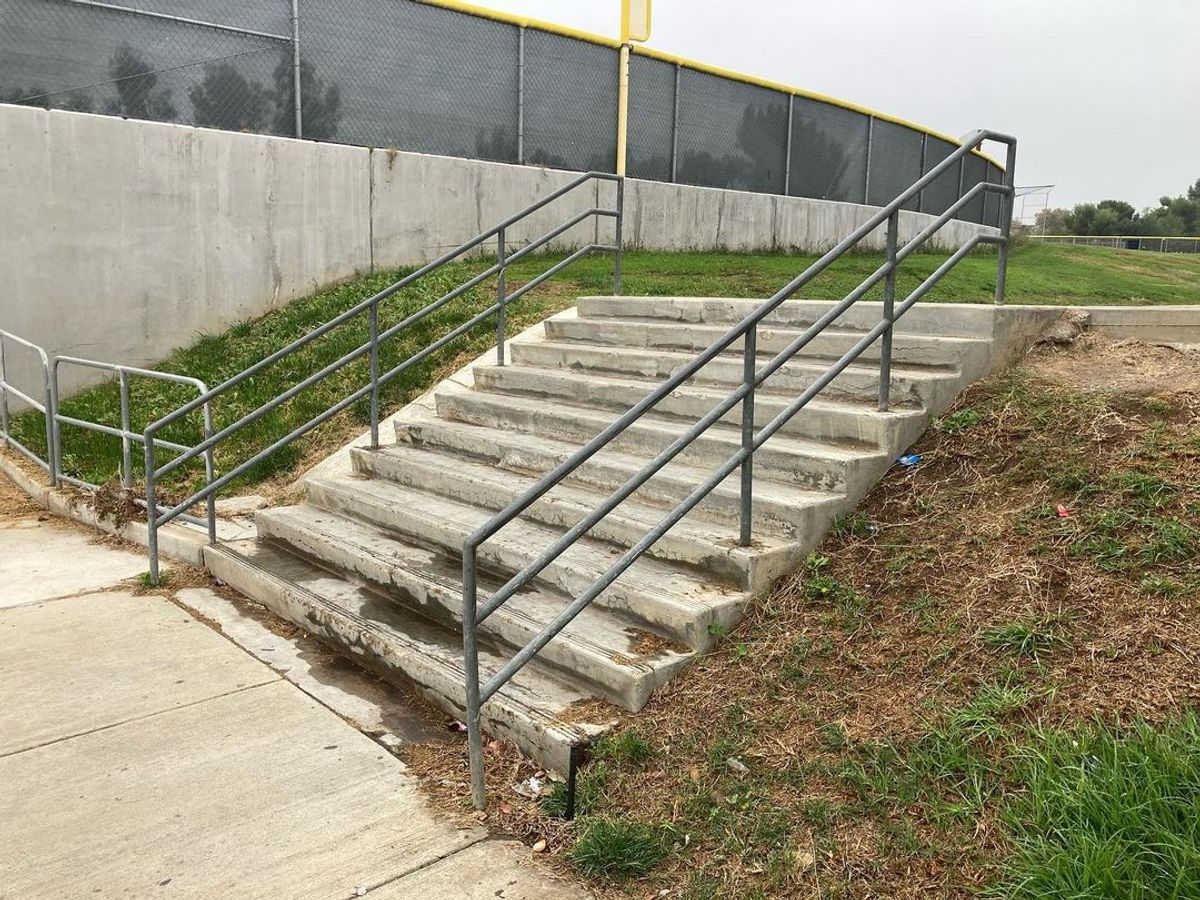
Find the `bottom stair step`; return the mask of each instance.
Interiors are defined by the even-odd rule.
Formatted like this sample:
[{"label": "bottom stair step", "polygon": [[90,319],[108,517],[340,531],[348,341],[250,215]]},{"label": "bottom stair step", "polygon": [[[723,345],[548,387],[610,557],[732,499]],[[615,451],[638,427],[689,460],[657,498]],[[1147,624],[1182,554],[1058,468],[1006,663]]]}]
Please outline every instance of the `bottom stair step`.
[{"label": "bottom stair step", "polygon": [[[245,540],[204,548],[205,565],[211,573],[247,596],[392,681],[415,687],[420,694],[458,720],[465,719],[465,677],[461,637],[395,605],[379,594],[334,575],[282,549],[261,541]],[[576,690],[534,664],[528,665],[482,707],[483,731],[495,738],[511,740],[540,764],[562,774],[568,770],[570,747],[593,740],[615,721],[616,709],[610,717],[589,695]],[[506,659],[480,644],[481,682],[502,667]]]}]

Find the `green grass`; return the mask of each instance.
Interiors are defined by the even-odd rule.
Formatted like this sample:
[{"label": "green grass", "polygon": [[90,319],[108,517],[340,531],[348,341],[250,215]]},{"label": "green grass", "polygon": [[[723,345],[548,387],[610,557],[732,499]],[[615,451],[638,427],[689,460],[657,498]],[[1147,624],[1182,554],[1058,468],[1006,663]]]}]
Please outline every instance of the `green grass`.
[{"label": "green grass", "polygon": [[1140,721],[1124,727],[1095,724],[1071,730],[1034,730],[1030,740],[1015,750],[1012,780],[1021,786],[1001,813],[1014,852],[1004,861],[1001,878],[989,890],[990,896],[1012,898],[1122,897],[1137,898],[1200,898],[1200,721],[1193,711],[1157,728]]},{"label": "green grass", "polygon": [[[1016,247],[1010,255],[1006,296],[1009,303],[1064,305],[1188,304],[1200,301],[1200,254],[1154,254],[1089,247],[1027,244]],[[817,258],[810,255],[731,253],[630,253],[624,256],[623,293],[630,295],[756,297],[767,298]],[[980,250],[954,268],[926,299],[933,301],[992,302],[995,288],[996,254]],[[870,253],[845,255],[800,293],[811,299],[839,299],[878,267],[881,257]],[[612,294],[612,265],[608,257],[594,257],[579,262],[561,274],[562,280],[584,294]],[[932,253],[909,256],[898,272],[897,287],[900,297],[907,294],[944,262],[946,254]],[[521,281],[540,270],[536,259],[516,264],[513,276]]]},{"label": "green grass", "polygon": [[569,853],[569,857],[574,866],[583,874],[613,878],[628,878],[646,874],[668,853],[671,845],[670,835],[664,828],[622,819],[593,819],[584,823]]},{"label": "green grass", "polygon": [[[1084,247],[1028,245],[1014,249],[1009,270],[1009,300],[1028,303],[1195,303],[1200,282],[1200,256],[1145,254]],[[383,272],[338,285],[216,335],[207,335],[161,362],[161,370],[193,376],[214,387],[397,279],[405,272]],[[625,294],[768,297],[813,261],[811,255],[630,252],[624,258]],[[368,334],[365,316],[346,324],[218,399],[213,411],[216,429],[231,423],[364,342]],[[219,473],[232,468],[366,384],[368,367],[365,357],[345,367],[218,446],[215,461]],[[578,294],[611,293],[612,257],[598,256],[579,261],[554,282],[525,296],[508,310],[510,335],[573,303]],[[465,337],[404,372],[382,391],[382,410],[391,412],[493,342],[493,324],[486,321]],[[329,426],[278,451],[238,480],[233,487],[249,486],[274,476],[294,473],[303,460],[367,427],[368,405],[365,400],[354,405]],[[388,370],[492,303],[491,287],[485,283],[382,347],[381,370]],[[120,462],[119,442],[110,437],[63,425],[64,470],[98,484],[117,478]],[[381,328],[394,324],[483,268],[481,262],[449,266],[381,305]],[[955,269],[929,300],[990,301],[994,289],[995,255],[982,250]],[[135,379],[131,389],[132,425],[137,430],[194,396],[188,388]],[[803,291],[805,297],[838,299],[880,264],[876,254],[847,255]],[[64,415],[111,425],[119,424],[119,395],[114,385],[88,390],[63,402]],[[915,254],[902,266],[897,283],[902,294],[913,288],[944,260],[944,254]],[[45,432],[37,414],[20,417],[13,427],[18,438],[43,453]],[[161,437],[189,446],[203,433],[198,412],[163,431]],[[554,257],[535,257],[520,261],[509,275],[510,284],[519,284],[546,269]],[[200,484],[200,464],[180,468],[164,484],[167,494]],[[1160,541],[1169,553],[1191,546],[1191,537],[1164,529]],[[940,423],[950,431],[974,426],[973,414],[966,409]],[[142,471],[141,453],[134,449],[135,479]]]}]

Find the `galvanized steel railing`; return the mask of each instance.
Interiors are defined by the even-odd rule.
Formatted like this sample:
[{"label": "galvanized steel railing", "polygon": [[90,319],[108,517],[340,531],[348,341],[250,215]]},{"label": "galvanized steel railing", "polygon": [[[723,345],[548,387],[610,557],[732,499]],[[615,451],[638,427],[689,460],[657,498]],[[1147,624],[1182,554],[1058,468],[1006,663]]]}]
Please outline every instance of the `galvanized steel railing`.
[{"label": "galvanized steel railing", "polygon": [[[870,346],[881,337],[879,409],[889,409],[892,328],[895,321],[933,288],[945,274],[980,244],[998,244],[995,303],[1003,303],[1014,188],[1016,138],[981,129],[966,136],[961,146],[712,344],[473,533],[463,543],[463,634],[466,669],[466,703],[473,800],[480,809],[486,804],[480,708],[572,620],[728,476],[741,467],[740,544],[750,544],[754,452],[790,420]],[[529,643],[481,687],[476,629],[512,596],[729,411],[741,403],[742,447],[579,595]],[[659,402],[742,338],[743,383],[540,555],[480,604],[477,596],[478,548]],[[761,368],[756,357],[756,328],[763,319],[882,224],[887,223],[885,263]],[[754,396],[761,384],[882,280],[884,284],[883,317],[855,345],[756,434],[754,427]],[[898,246],[899,218],[903,206],[986,139],[1007,144],[1007,164],[1002,184],[980,182],[903,246]],[[969,239],[897,306],[895,299],[896,267],[985,190],[1001,194],[1001,223],[999,236],[977,234]]]},{"label": "galvanized steel railing", "polygon": [[[580,258],[594,251],[615,252],[614,291],[620,293],[624,181],[611,173],[588,172],[581,175],[524,209],[448,252],[229,379],[152,423],[144,432],[148,542],[151,582],[158,582],[158,529],[203,500],[211,501],[221,489],[261,461],[359,401],[369,397],[371,448],[379,447],[379,393],[382,386],[492,316],[496,318],[497,360],[504,365],[506,333],[505,307]],[[369,319],[369,341],[309,376],[271,400],[188,448],[161,466],[156,466],[156,445],[167,446],[158,435],[161,430],[214,400],[343,324],[362,315]],[[365,385],[217,478],[210,473],[205,487],[160,513],[156,500],[159,480],[202,454],[209,458],[217,444],[249,426],[316,383],[367,355],[371,374]],[[497,282],[496,302],[385,373],[379,371],[379,346],[495,275]],[[379,304],[431,272],[496,238],[496,263],[383,332],[379,328]],[[616,182],[614,209],[593,205],[510,254],[506,231],[533,213],[588,183]],[[615,222],[615,244],[590,243],[573,252],[513,292],[507,293],[506,269],[588,219],[612,218]]]},{"label": "galvanized steel railing", "polygon": [[[53,462],[55,437],[54,412],[56,408],[56,395],[49,357],[44,349],[12,333],[0,329],[0,436],[5,446],[10,447],[35,464],[46,470],[52,487],[58,485],[57,473]],[[8,342],[32,351],[40,363],[43,379],[43,394],[41,400],[37,400],[8,381],[6,346]],[[10,396],[19,400],[34,410],[42,413],[45,419],[47,457],[43,459],[32,449],[23,444],[12,434]]]}]

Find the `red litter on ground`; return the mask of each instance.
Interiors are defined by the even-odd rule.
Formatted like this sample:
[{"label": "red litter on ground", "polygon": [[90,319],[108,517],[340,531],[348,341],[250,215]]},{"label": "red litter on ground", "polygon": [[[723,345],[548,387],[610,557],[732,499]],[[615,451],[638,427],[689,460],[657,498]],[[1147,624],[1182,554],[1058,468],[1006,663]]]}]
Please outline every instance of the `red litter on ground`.
[{"label": "red litter on ground", "polygon": [[1060,518],[1066,518],[1071,516],[1070,510],[1064,505],[1060,503],[1057,506],[1057,516]]}]

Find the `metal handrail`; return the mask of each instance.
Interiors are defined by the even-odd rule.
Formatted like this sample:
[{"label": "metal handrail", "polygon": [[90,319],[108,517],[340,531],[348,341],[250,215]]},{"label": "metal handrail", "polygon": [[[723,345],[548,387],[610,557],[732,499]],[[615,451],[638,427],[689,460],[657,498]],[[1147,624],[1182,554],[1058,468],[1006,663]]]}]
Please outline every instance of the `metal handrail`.
[{"label": "metal handrail", "polygon": [[[596,251],[614,252],[614,293],[620,294],[624,180],[611,173],[587,172],[439,257],[263,359],[150,424],[141,436],[145,455],[147,520],[151,583],[158,583],[157,530],[203,499],[211,502],[222,488],[267,457],[359,401],[369,398],[371,448],[379,447],[379,389],[400,374],[494,315],[497,321],[497,360],[503,366],[506,334],[505,307],[581,257]],[[345,323],[366,313],[369,318],[369,340],[215,433],[208,429],[203,440],[156,468],[156,446],[169,446],[156,436],[164,428],[200,407],[208,407],[215,399]],[[370,375],[368,383],[217,478],[210,469],[205,487],[160,513],[156,498],[158,480],[202,454],[210,458],[216,446],[316,383],[364,356],[369,356]],[[385,373],[379,371],[379,346],[494,276],[498,279],[496,302]],[[379,328],[379,304],[435,270],[496,238],[497,263],[382,332]],[[616,182],[614,209],[593,204],[511,254],[507,247],[507,229],[586,183]],[[507,293],[506,270],[588,218],[614,218],[614,244],[591,243],[581,247],[512,293]]]},{"label": "metal handrail", "polygon": [[[483,809],[485,798],[480,708],[578,614],[738,467],[742,468],[739,542],[744,546],[750,543],[754,452],[881,337],[879,409],[888,410],[890,387],[891,338],[894,322],[939,282],[943,276],[981,243],[998,245],[995,303],[1003,303],[1014,191],[1016,138],[996,132],[980,129],[964,137],[962,145],[669,378],[466,538],[463,547],[463,634],[466,680],[466,712],[474,805]],[[476,631],[485,619],[736,405],[742,404],[742,447],[594,581],[481,687]],[[743,383],[579,522],[479,606],[477,594],[477,554],[479,546],[532,505],[659,402],[738,340],[743,339]],[[886,221],[886,261],[762,368],[757,367],[757,326],[763,319]],[[813,383],[754,435],[754,397],[759,386],[878,283],[884,281],[883,319]],[[986,139],[1007,144],[1007,163],[1002,184],[979,182],[906,244],[898,247],[899,215],[904,205]],[[918,249],[968,203],[988,190],[1002,195],[1000,236],[974,235],[899,304],[895,306],[895,274],[898,264]]]},{"label": "metal handrail", "polygon": [[[47,470],[51,486],[58,486],[58,476],[54,461],[55,426],[54,413],[56,406],[54,386],[48,354],[43,348],[8,331],[0,330],[0,433],[4,446],[10,447],[35,464]],[[39,401],[10,383],[7,374],[5,345],[8,341],[33,351],[39,359],[43,374],[43,399]],[[33,450],[16,439],[11,433],[11,414],[9,404],[10,394],[42,414],[45,420],[47,456],[44,460]]]},{"label": "metal handrail", "polygon": [[[188,376],[71,356],[55,356],[51,365],[51,382],[55,399],[53,418],[55,425],[51,452],[55,469],[60,480],[85,489],[94,490],[100,488],[97,484],[66,474],[63,465],[63,443],[61,425],[65,424],[118,438],[122,443],[121,482],[126,491],[133,489],[133,444],[146,441],[143,433],[131,430],[130,376],[192,387],[202,398],[209,390],[202,380]],[[112,373],[117,376],[120,401],[120,427],[114,427],[62,414],[58,404],[59,367],[64,364]],[[206,528],[210,541],[216,542],[216,520],[215,497],[208,496],[205,520],[181,514],[180,519]],[[179,454],[192,453],[193,447],[158,438],[157,445]],[[213,450],[209,447],[203,450],[206,480],[212,482],[215,472]],[[212,434],[212,405],[206,401],[203,405],[203,434],[206,439]]]}]

